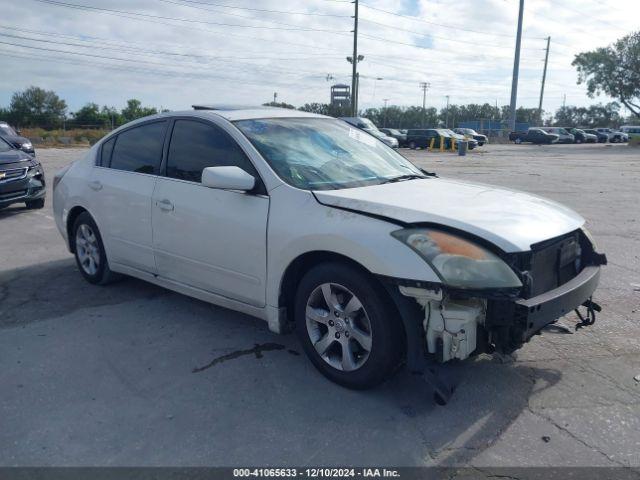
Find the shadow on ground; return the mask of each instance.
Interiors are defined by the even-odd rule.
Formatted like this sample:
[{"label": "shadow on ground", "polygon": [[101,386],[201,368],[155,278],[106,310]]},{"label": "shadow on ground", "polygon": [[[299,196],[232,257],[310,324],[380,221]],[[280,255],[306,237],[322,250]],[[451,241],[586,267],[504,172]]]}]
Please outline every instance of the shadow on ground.
[{"label": "shadow on ground", "polygon": [[5,328],[0,339],[0,364],[10,367],[0,370],[0,383],[3,387],[0,412],[6,421],[0,435],[0,464],[33,465],[273,465],[341,465],[383,464],[388,465],[463,465],[492,444],[526,408],[535,385],[553,386],[560,378],[559,371],[523,366],[484,357],[449,368],[461,382],[448,406],[435,406],[429,386],[403,370],[380,388],[364,392],[347,390],[329,382],[317,373],[302,354],[295,336],[275,336],[260,320],[201,302],[131,278],[102,288],[85,283],[71,258],[0,273],[0,317]]}]

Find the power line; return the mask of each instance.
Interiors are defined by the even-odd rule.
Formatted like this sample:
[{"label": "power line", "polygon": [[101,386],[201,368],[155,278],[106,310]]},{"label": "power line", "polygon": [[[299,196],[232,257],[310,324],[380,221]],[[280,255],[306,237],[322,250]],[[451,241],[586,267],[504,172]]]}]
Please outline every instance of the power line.
[{"label": "power line", "polygon": [[[475,41],[464,40],[456,39],[434,35],[407,29],[400,27],[393,26],[382,23],[375,21],[364,19],[361,20],[369,23],[374,24],[388,28],[406,32],[422,36],[438,39],[454,42],[469,44],[474,45],[479,45],[491,47],[511,50],[511,47],[504,45],[488,44]],[[529,48],[528,50],[535,50],[537,51],[542,49]]]},{"label": "power line", "polygon": [[53,0],[33,0],[41,3],[65,7],[75,9],[91,11],[117,13],[150,18],[200,24],[220,26],[257,29],[278,30],[290,30],[329,33],[349,33],[342,30],[319,29],[304,27],[277,27],[250,25],[233,24],[193,19],[182,18],[148,14],[97,7],[79,4],[66,3]]},{"label": "power line", "polygon": [[227,8],[242,10],[261,12],[270,13],[274,13],[292,15],[317,16],[333,17],[344,18],[351,18],[351,15],[342,15],[325,13],[309,12],[295,12],[279,10],[265,9],[256,8],[250,7],[241,7],[233,5],[220,4],[194,0],[181,0],[186,3],[190,3]]},{"label": "power line", "polygon": [[[515,36],[511,34],[505,34],[494,32],[489,32],[471,29],[460,27],[453,27],[453,26],[435,22],[422,19],[420,19],[390,11],[381,9],[367,4],[362,4],[360,5],[369,9],[377,11],[398,17],[404,18],[416,22],[439,26],[445,28],[453,29],[463,31],[479,34],[512,38],[515,38]],[[530,37],[533,38],[539,39],[541,38],[535,37]]]},{"label": "power line", "polygon": [[[317,44],[314,45],[269,38],[251,36],[228,32],[222,32],[206,28],[199,28],[196,26],[176,24],[154,18],[146,18],[138,16],[130,16],[133,15],[145,15],[126,11],[108,11],[103,9],[99,13],[105,14],[122,18],[168,26],[175,28],[187,29],[190,31],[201,31],[216,35],[221,35],[225,37],[233,37],[245,39],[256,40],[262,42],[291,45],[298,47],[307,47],[312,48],[316,51],[333,51],[343,53],[342,49],[323,47],[319,48]],[[33,0],[40,2],[47,2],[50,0]],[[81,11],[91,11],[89,10],[80,8]],[[61,6],[65,6],[53,4],[51,5]]]}]

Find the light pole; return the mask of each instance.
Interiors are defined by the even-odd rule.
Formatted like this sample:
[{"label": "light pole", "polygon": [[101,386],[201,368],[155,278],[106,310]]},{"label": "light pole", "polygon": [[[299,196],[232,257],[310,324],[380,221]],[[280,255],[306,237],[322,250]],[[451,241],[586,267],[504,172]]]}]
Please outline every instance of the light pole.
[{"label": "light pole", "polygon": [[422,112],[421,126],[424,127],[426,114],[426,93],[429,87],[430,87],[430,83],[428,82],[420,82],[420,87],[423,91]]},{"label": "light pole", "polygon": [[386,128],[387,114],[387,104],[389,100],[390,99],[383,99],[384,103],[384,109],[383,124],[383,128]]},{"label": "light pole", "polygon": [[[364,55],[358,55],[353,57],[351,56],[346,57],[347,61],[353,65],[353,74],[351,96],[351,109],[353,117],[357,116],[358,102],[359,76],[359,74],[356,70],[356,64],[365,59]],[[357,52],[357,41],[354,40],[354,52]],[[355,57],[356,61],[353,60]]]},{"label": "light pole", "polygon": [[450,96],[448,95],[446,95],[446,111],[445,124],[445,128],[448,128],[449,108],[449,104]]},{"label": "light pole", "polygon": [[511,93],[509,126],[512,131],[515,131],[517,94],[518,80],[521,44],[523,15],[524,7],[524,0],[520,0],[516,42],[515,51],[513,72]]}]

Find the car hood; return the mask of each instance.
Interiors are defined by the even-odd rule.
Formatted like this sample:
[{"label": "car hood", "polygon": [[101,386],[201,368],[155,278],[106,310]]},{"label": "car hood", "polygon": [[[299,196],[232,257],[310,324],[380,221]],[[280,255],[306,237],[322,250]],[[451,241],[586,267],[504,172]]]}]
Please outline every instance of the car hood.
[{"label": "car hood", "polygon": [[433,223],[465,231],[487,240],[507,252],[528,251],[531,245],[579,229],[584,223],[584,219],[572,210],[552,201],[522,192],[486,185],[441,178],[427,178],[373,186],[313,192],[320,203],[384,217],[404,223]]},{"label": "car hood", "polygon": [[17,163],[23,161],[27,162],[33,160],[32,156],[20,150],[17,149],[6,152],[0,152],[0,164],[6,164]]}]

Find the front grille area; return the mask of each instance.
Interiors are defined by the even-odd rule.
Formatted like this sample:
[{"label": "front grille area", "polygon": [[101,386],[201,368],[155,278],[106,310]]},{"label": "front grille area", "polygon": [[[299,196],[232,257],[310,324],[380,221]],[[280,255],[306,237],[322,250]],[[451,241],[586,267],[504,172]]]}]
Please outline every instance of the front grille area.
[{"label": "front grille area", "polygon": [[25,178],[29,167],[23,167],[21,168],[13,168],[4,170],[0,167],[0,183],[5,183],[10,181],[17,180]]},{"label": "front grille area", "polygon": [[21,189],[23,190],[19,190],[8,193],[0,193],[0,201],[4,201],[9,200],[16,199],[24,196],[28,194],[26,189]]},{"label": "front grille area", "polygon": [[556,288],[574,278],[586,265],[585,259],[593,252],[591,244],[579,229],[564,235],[532,245],[530,252],[515,255],[511,260],[512,266],[523,274],[525,287],[522,293],[522,298],[531,298]]}]

